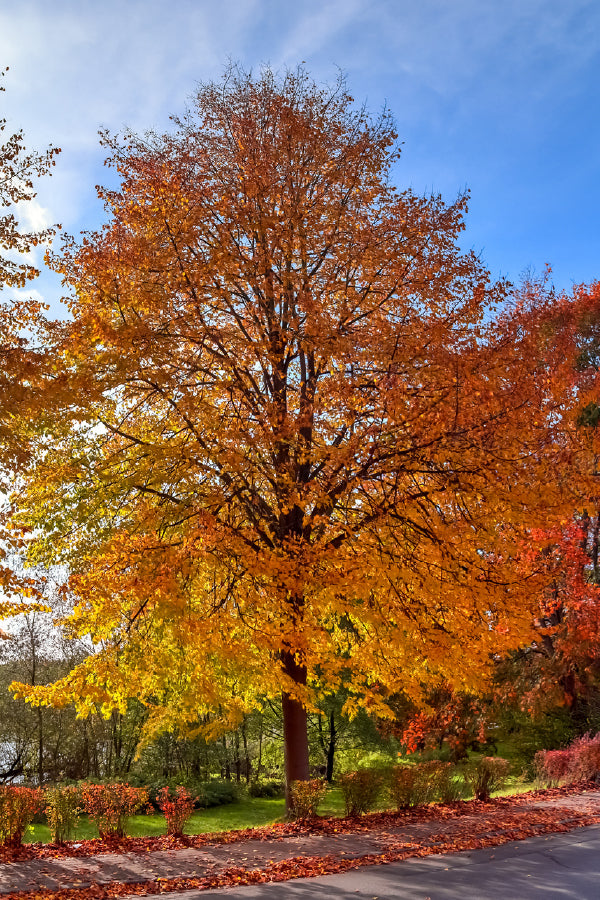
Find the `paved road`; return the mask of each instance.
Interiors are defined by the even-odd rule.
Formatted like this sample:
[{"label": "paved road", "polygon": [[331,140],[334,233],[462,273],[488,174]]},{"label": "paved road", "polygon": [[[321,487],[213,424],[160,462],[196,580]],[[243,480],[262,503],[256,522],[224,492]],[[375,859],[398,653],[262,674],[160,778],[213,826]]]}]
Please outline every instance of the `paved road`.
[{"label": "paved road", "polygon": [[159,900],[314,900],[319,897],[328,900],[600,900],[600,826],[591,826],[563,834],[551,834],[488,849],[448,855],[432,856],[422,860],[412,859],[399,863],[361,868],[339,875],[208,891],[189,891],[161,894]]}]

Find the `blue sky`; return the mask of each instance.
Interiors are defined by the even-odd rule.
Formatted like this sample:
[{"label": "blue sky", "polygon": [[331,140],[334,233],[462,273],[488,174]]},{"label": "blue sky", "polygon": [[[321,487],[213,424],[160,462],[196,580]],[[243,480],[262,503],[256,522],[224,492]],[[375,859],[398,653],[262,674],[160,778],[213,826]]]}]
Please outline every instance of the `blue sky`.
[{"label": "blue sky", "polygon": [[[36,224],[59,221],[70,234],[99,226],[103,215],[93,187],[109,179],[97,137],[98,128],[167,129],[170,115],[181,113],[197,82],[219,78],[229,58],[254,69],[267,62],[274,68],[294,67],[303,60],[316,81],[332,81],[342,68],[353,96],[376,113],[385,102],[394,114],[404,148],[396,182],[419,192],[441,192],[448,201],[466,187],[473,195],[463,244],[479,252],[493,273],[518,281],[524,270],[552,265],[556,286],[563,288],[600,278],[600,2],[596,0],[255,0],[11,0],[0,0],[0,66],[11,66],[0,99],[0,115],[7,117],[11,131],[23,126],[28,146],[41,149],[50,142],[63,148],[53,177],[41,183],[37,203],[27,215]],[[35,287],[56,309],[61,286],[47,274]]]}]

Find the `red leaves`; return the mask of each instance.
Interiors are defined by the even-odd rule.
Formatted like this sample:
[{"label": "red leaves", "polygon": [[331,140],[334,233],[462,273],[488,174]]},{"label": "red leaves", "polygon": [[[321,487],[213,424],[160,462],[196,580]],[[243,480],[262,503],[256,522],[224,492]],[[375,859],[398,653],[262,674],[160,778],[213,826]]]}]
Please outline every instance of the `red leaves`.
[{"label": "red leaves", "polygon": [[24,787],[2,785],[0,789],[0,843],[8,847],[17,848],[21,845],[24,832],[36,813],[43,807],[43,796],[41,790]]},{"label": "red leaves", "polygon": [[166,819],[167,825],[167,834],[172,835],[179,836],[183,834],[183,829],[186,823],[192,814],[194,809],[195,800],[184,787],[180,785],[172,795],[168,786],[163,787],[157,794],[157,801],[160,809]]},{"label": "red leaves", "polygon": [[82,785],[81,793],[85,810],[91,819],[97,824],[101,838],[123,837],[125,833],[125,824],[128,817],[134,815],[148,800],[148,791],[144,788],[138,788],[125,784],[102,784],[98,785],[86,783]]}]

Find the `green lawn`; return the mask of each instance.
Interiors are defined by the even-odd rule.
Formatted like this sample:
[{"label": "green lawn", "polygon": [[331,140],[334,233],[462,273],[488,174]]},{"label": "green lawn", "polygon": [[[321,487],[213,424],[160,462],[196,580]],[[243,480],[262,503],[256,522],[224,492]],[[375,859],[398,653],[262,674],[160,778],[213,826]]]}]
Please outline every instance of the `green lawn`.
[{"label": "green lawn", "polygon": [[[271,824],[283,820],[285,816],[285,801],[281,799],[264,799],[258,798],[245,800],[196,812],[189,821],[185,829],[188,834],[198,834],[234,830]],[[165,818],[161,815],[139,815],[131,818],[128,823],[127,832],[132,836],[149,836],[164,835],[166,831]],[[33,824],[25,835],[25,842],[50,842],[50,831],[47,825]],[[74,840],[81,840],[98,837],[98,831],[95,825],[88,821],[87,816],[81,816]]]}]

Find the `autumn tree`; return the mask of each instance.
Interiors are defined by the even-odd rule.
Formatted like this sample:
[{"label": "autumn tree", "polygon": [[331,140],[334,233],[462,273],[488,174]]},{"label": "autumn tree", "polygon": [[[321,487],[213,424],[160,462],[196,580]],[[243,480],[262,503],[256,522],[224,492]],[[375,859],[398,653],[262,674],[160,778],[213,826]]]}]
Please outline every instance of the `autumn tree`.
[{"label": "autumn tree", "polygon": [[[30,259],[33,249],[49,239],[54,230],[26,231],[19,227],[18,214],[26,204],[35,198],[34,179],[50,172],[59,149],[51,147],[43,153],[26,150],[22,130],[4,138],[7,121],[0,118],[0,492],[14,483],[14,465],[23,461],[27,423],[37,407],[39,416],[39,396],[35,398],[35,381],[39,356],[27,338],[40,318],[41,304],[21,291],[40,272]],[[0,566],[0,584],[8,591],[13,580],[10,566]],[[0,606],[5,613],[11,608],[0,592]],[[0,532],[0,561],[6,548],[1,539],[4,535]],[[0,72],[0,78],[5,76],[7,69]],[[0,85],[0,92],[4,92],[4,86]]]},{"label": "autumn tree", "polygon": [[307,710],[317,710],[320,696],[344,686],[348,715],[362,707],[385,715],[387,694],[402,691],[417,701],[426,682],[439,677],[456,689],[469,688],[488,670],[491,651],[518,644],[531,629],[529,573],[519,568],[517,548],[522,526],[561,517],[569,484],[560,469],[572,449],[556,435],[565,395],[554,391],[540,357],[537,304],[506,305],[508,285],[493,281],[476,254],[459,250],[467,197],[452,202],[395,188],[392,177],[400,156],[394,124],[387,110],[374,118],[353,103],[341,79],[333,88],[316,86],[302,69],[278,77],[266,69],[257,78],[233,67],[219,83],[201,86],[187,113],[168,134],[103,136],[121,186],[102,191],[108,219],[101,231],[66,241],[53,262],[69,287],[72,320],[55,325],[46,373],[56,412],[53,433],[45,433],[17,504],[14,525],[33,534],[32,559],[69,565],[73,633],[89,632],[100,651],[53,686],[18,689],[34,703],[102,704],[108,713],[134,693],[151,709],[147,734],[201,720],[206,735],[235,724],[263,698],[282,695],[287,782],[308,777]]},{"label": "autumn tree", "polygon": [[600,607],[600,498],[598,494],[598,449],[599,399],[597,374],[600,368],[600,283],[575,288],[571,298],[563,298],[550,313],[543,331],[545,343],[562,345],[565,330],[570,333],[571,351],[562,357],[565,370],[571,369],[570,392],[576,400],[571,411],[579,444],[588,448],[590,464],[588,489],[581,491],[570,514],[558,526],[530,528],[522,551],[536,567],[545,569],[547,577],[534,609],[535,635],[531,643],[503,661],[497,673],[497,691],[501,702],[518,707],[538,720],[553,710],[564,709],[576,729],[587,730],[596,718],[600,683],[600,646],[599,639]]},{"label": "autumn tree", "polygon": [[[15,209],[16,205],[33,200],[36,195],[34,188],[34,178],[47,174],[55,163],[55,157],[61,150],[51,147],[42,154],[25,150],[23,131],[17,131],[6,138],[0,146],[0,206],[3,210],[0,220],[0,290],[6,287],[23,288],[27,282],[39,275],[38,269],[28,260],[22,258],[22,254],[27,254],[51,235],[52,229],[34,232],[24,232],[20,229]],[[0,133],[5,132],[7,125],[6,119],[0,119]],[[0,77],[4,77],[7,70],[0,72]],[[0,93],[5,91],[4,86],[0,85]]]}]

